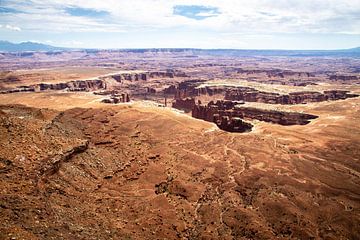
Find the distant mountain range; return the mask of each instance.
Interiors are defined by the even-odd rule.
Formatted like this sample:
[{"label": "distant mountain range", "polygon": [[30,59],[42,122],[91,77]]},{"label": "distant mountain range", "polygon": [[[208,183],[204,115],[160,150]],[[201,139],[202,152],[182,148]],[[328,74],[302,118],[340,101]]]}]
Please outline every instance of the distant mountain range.
[{"label": "distant mountain range", "polygon": [[7,52],[13,52],[32,51],[50,51],[61,50],[65,50],[65,48],[57,47],[40,43],[32,42],[13,43],[6,41],[0,41],[0,51]]},{"label": "distant mountain range", "polygon": [[[352,57],[360,57],[360,47],[355,48],[336,50],[273,50],[229,49],[205,49],[183,48],[162,48],[140,49],[111,49],[112,51],[133,52],[143,53],[144,52],[187,52],[192,53],[196,55],[205,55],[248,56],[290,56],[294,57],[319,56]],[[23,52],[30,51],[34,52],[39,51],[45,52],[58,51],[73,51],[77,50],[90,52],[95,53],[98,51],[102,51],[104,50],[92,49],[80,49],[57,47],[40,43],[32,42],[13,43],[6,41],[0,41],[0,52]]]}]

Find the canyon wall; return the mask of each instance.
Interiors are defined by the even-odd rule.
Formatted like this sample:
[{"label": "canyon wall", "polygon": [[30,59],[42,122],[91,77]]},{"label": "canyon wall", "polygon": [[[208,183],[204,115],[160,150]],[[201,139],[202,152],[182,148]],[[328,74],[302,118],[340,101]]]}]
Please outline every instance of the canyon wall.
[{"label": "canyon wall", "polygon": [[172,107],[180,110],[184,110],[185,112],[189,112],[194,108],[195,104],[195,99],[193,98],[188,98],[180,99],[181,98],[177,99],[173,102]]},{"label": "canyon wall", "polygon": [[295,92],[283,95],[276,93],[257,91],[259,90],[248,88],[234,88],[226,91],[225,96],[225,100],[241,100],[247,102],[259,102],[273,104],[303,104],[313,102],[320,102],[330,100],[336,100],[349,98],[353,97],[357,97],[359,95],[353,94],[349,94],[349,91],[338,90],[324,91],[324,93],[309,91]]},{"label": "canyon wall", "polygon": [[0,91],[0,94],[4,94],[18,92],[37,92],[51,90],[58,90],[79,91],[90,91],[102,89],[106,89],[106,83],[104,80],[96,79],[94,80],[76,80],[68,82],[60,83],[42,83],[26,86],[20,86],[16,88]]},{"label": "canyon wall", "polygon": [[202,119],[206,121],[214,122],[220,125],[222,120],[226,117],[225,119],[231,120],[232,119],[247,119],[252,120],[254,119],[262,121],[269,122],[282,125],[304,125],[309,123],[309,121],[318,117],[314,115],[292,112],[287,112],[271,110],[262,109],[249,107],[245,107],[241,106],[241,103],[230,101],[219,100],[216,102],[212,101],[205,105],[196,104],[192,110],[192,116],[195,118]]},{"label": "canyon wall", "polygon": [[315,75],[314,73],[306,72],[301,72],[288,70],[274,69],[265,70],[261,69],[245,69],[239,68],[238,70],[237,68],[237,73],[241,74],[245,74],[249,75],[254,74],[266,74],[269,78],[280,77],[278,78],[293,77],[303,77],[307,78],[311,77],[315,77]]},{"label": "canyon wall", "polygon": [[184,73],[180,71],[169,69],[170,70],[162,71],[150,71],[139,73],[122,73],[116,74],[106,75],[106,77],[111,77],[115,80],[119,82],[121,82],[125,80],[128,81],[138,81],[142,80],[145,81],[150,79],[151,78],[167,78],[182,77],[186,77],[188,76]]}]

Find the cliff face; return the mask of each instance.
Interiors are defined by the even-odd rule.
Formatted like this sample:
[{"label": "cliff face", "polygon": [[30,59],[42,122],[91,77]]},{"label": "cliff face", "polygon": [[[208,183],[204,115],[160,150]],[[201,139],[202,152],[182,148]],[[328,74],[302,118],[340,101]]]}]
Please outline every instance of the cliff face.
[{"label": "cliff face", "polygon": [[130,81],[136,81],[143,80],[145,81],[149,79],[149,74],[147,73],[124,73],[120,74],[117,74],[111,75],[112,78],[118,82],[121,82],[125,80]]},{"label": "cliff face", "polygon": [[337,90],[323,91],[325,92],[306,91],[294,92],[287,94],[283,94],[260,91],[254,88],[248,87],[211,86],[198,87],[204,82],[201,80],[191,80],[180,83],[178,86],[171,86],[164,90],[164,93],[169,94],[174,94],[174,99],[181,99],[191,97],[195,97],[203,95],[213,96],[218,94],[223,95],[225,100],[252,102],[258,102],[272,104],[303,104],[313,102],[319,102],[331,100],[337,100],[358,97],[358,94],[350,94],[349,91]]},{"label": "cliff face", "polygon": [[186,112],[190,112],[193,108],[195,105],[195,99],[193,98],[186,98],[184,99],[176,99],[174,103],[173,102],[172,107],[180,110],[184,110]]},{"label": "cliff face", "polygon": [[237,107],[234,110],[224,114],[234,115],[244,119],[256,119],[262,121],[274,123],[282,125],[305,125],[311,122],[309,121],[317,118],[317,116],[309,114],[298,113],[294,112],[284,112],[271,110],[267,110],[255,108],[245,107]]},{"label": "cliff face", "polygon": [[246,122],[239,118],[239,117],[226,114],[224,110],[219,110],[219,107],[216,105],[195,105],[192,111],[192,117],[215,123],[219,128],[225,131],[234,132],[246,132],[251,131],[252,127],[252,124]]},{"label": "cliff face", "polygon": [[237,68],[237,73],[241,74],[245,74],[249,75],[254,74],[265,74],[270,78],[277,77],[281,78],[290,77],[303,77],[307,78],[311,77],[315,77],[315,75],[314,73],[306,72],[302,72],[286,70],[274,69],[267,70],[259,69],[243,69],[239,68],[238,70]]},{"label": "cliff face", "polygon": [[329,78],[329,80],[340,80],[344,81],[353,80],[357,80],[359,79],[358,76],[354,75],[330,75]]},{"label": "cliff face", "polygon": [[225,96],[225,100],[240,100],[248,102],[258,102],[274,104],[302,104],[312,102],[320,102],[330,100],[336,100],[349,98],[353,97],[357,97],[359,95],[353,94],[349,94],[348,91],[337,90],[325,91],[324,93],[316,92],[294,92],[287,95],[281,95],[276,93],[264,92],[258,91],[254,89],[240,88],[230,89],[226,91]]},{"label": "cliff face", "polygon": [[128,81],[145,81],[150,79],[151,78],[167,78],[182,77],[186,77],[188,76],[184,73],[179,71],[172,70],[169,70],[165,71],[152,71],[140,73],[128,73],[114,74],[109,76],[113,78],[113,79],[119,82],[121,82],[125,80]]},{"label": "cliff face", "polygon": [[31,86],[36,90],[34,91],[54,90],[62,90],[67,89],[70,91],[88,91],[93,90],[104,89],[106,88],[106,84],[104,80],[96,79],[98,80],[79,80],[63,83],[58,83],[50,84],[42,83]]},{"label": "cliff face", "polygon": [[237,119],[247,119],[251,120],[254,119],[262,121],[269,122],[282,125],[304,125],[309,123],[309,121],[318,117],[314,115],[292,112],[286,112],[270,110],[261,109],[248,107],[244,107],[240,106],[238,102],[226,101],[217,101],[217,103],[211,102],[207,105],[195,105],[192,111],[192,116],[196,118],[201,119],[212,122],[215,122],[219,127],[222,123],[222,121],[233,121],[233,123]]},{"label": "cliff face", "polygon": [[8,90],[1,91],[0,93],[3,94],[18,92],[35,92],[51,90],[63,90],[67,89],[69,91],[90,91],[102,89],[106,89],[106,83],[104,80],[98,79],[94,79],[96,80],[77,80],[68,82],[60,83],[43,83],[27,86],[21,86],[17,88]]},{"label": "cliff face", "polygon": [[130,98],[129,94],[125,93],[120,93],[122,94],[113,94],[111,97],[107,99],[103,99],[102,102],[105,103],[115,104],[119,103],[123,103],[130,102]]}]

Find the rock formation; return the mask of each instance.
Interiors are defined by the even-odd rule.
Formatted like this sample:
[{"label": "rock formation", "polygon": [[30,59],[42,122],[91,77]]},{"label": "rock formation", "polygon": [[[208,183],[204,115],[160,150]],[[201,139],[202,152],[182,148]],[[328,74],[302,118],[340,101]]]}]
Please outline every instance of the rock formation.
[{"label": "rock formation", "polygon": [[118,82],[123,82],[124,80],[129,81],[146,81],[150,79],[151,78],[167,78],[182,77],[186,77],[188,76],[184,73],[179,71],[171,70],[168,70],[164,71],[151,71],[139,73],[123,73],[107,75],[103,76],[105,77],[111,77]]},{"label": "rock formation", "polygon": [[340,80],[344,81],[353,80],[357,80],[359,79],[358,76],[354,75],[330,75],[329,78],[329,80]]},{"label": "rock formation", "polygon": [[311,77],[315,77],[315,75],[314,73],[306,72],[300,72],[288,70],[274,69],[267,70],[259,69],[243,69],[239,68],[238,70],[237,68],[237,73],[242,74],[248,74],[246,75],[255,74],[266,74],[269,78],[273,78],[277,77],[281,78],[290,77],[304,77],[308,78]]},{"label": "rock formation", "polygon": [[226,91],[224,87],[218,87],[208,86],[200,87],[198,86],[206,81],[203,80],[190,80],[179,83],[177,87],[175,86],[171,86],[164,90],[165,93],[174,93],[175,95],[175,99],[181,98],[192,97],[203,95],[207,95],[212,96],[216,94],[222,94]]},{"label": "rock formation", "polygon": [[190,112],[193,108],[195,105],[195,99],[193,98],[186,98],[182,99],[178,98],[180,99],[176,99],[174,103],[173,101],[172,107],[180,110],[184,110],[186,112]]},{"label": "rock formation", "polygon": [[72,81],[64,83],[51,83],[53,84],[42,83],[31,86],[34,87],[35,91],[54,90],[62,90],[67,89],[70,91],[88,91],[100,89],[104,89],[106,88],[106,84],[104,80],[97,79],[95,80],[80,80]]},{"label": "rock formation", "polygon": [[229,101],[224,101],[220,100],[215,103],[212,101],[205,105],[195,105],[192,111],[192,116],[196,118],[202,119],[208,121],[217,123],[218,126],[221,125],[223,120],[234,121],[238,118],[243,119],[247,119],[251,120],[254,119],[262,121],[274,123],[282,125],[304,125],[309,123],[311,119],[315,119],[317,116],[309,114],[305,114],[293,112],[285,112],[272,110],[268,110],[249,107],[241,107],[241,103]]},{"label": "rock formation", "polygon": [[248,87],[211,86],[198,87],[203,82],[200,80],[191,80],[180,83],[177,87],[171,86],[164,90],[165,93],[174,93],[175,99],[181,99],[189,97],[195,97],[203,95],[212,96],[218,94],[224,95],[224,99],[234,101],[257,102],[273,104],[303,104],[313,102],[319,102],[331,100],[336,100],[357,97],[358,95],[349,93],[349,91],[339,90],[334,90],[324,91],[323,93],[312,91],[308,91],[294,92],[282,95],[278,93],[260,91],[254,88]]},{"label": "rock formation", "polygon": [[221,129],[225,131],[234,132],[246,132],[252,130],[252,124],[243,121],[238,117],[225,114],[226,109],[230,109],[236,104],[229,101],[223,102],[219,100],[215,105],[212,101],[207,105],[195,104],[192,110],[192,116],[195,118],[201,119],[206,121],[213,122]]},{"label": "rock formation", "polygon": [[96,79],[94,80],[76,80],[68,82],[60,83],[41,83],[28,86],[20,86],[16,88],[2,91],[0,93],[4,94],[8,93],[21,92],[37,92],[51,90],[58,90],[79,91],[91,91],[101,89],[106,89],[106,83],[104,80]]},{"label": "rock formation", "polygon": [[36,90],[32,87],[24,86],[19,86],[19,87],[12,89],[11,89],[0,91],[0,94],[17,93],[15,92],[33,92]]},{"label": "rock formation", "polygon": [[130,99],[129,94],[125,93],[121,93],[123,94],[113,94],[111,97],[107,99],[103,99],[101,102],[105,103],[109,103],[113,104],[122,103],[130,102]]},{"label": "rock formation", "polygon": [[239,117],[243,119],[256,119],[262,121],[274,123],[282,125],[305,125],[311,122],[309,121],[317,118],[317,116],[309,114],[298,113],[294,112],[287,112],[271,110],[267,110],[263,109],[248,107],[235,107],[233,111],[229,111],[225,114],[233,115]]},{"label": "rock formation", "polygon": [[336,100],[349,98],[354,97],[359,96],[355,94],[350,94],[346,91],[338,90],[324,91],[324,93],[307,91],[290,93],[287,95],[281,95],[277,93],[263,92],[255,89],[249,88],[234,88],[226,91],[225,96],[225,100],[241,100],[247,102],[258,102],[274,104],[302,104],[312,102],[320,102],[330,100]]}]

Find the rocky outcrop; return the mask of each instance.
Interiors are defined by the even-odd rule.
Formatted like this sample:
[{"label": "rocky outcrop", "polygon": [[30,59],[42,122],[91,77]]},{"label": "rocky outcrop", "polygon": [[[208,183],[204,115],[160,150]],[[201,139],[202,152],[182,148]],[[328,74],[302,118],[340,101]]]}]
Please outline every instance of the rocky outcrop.
[{"label": "rocky outcrop", "polygon": [[56,90],[62,90],[66,89],[70,91],[88,91],[100,89],[105,89],[106,85],[105,81],[98,79],[94,80],[79,80],[62,83],[42,83],[30,86],[35,89],[35,91]]},{"label": "rocky outcrop", "polygon": [[164,95],[165,94],[170,95],[175,95],[176,91],[177,93],[177,87],[175,85],[171,85],[167,87],[163,90]]},{"label": "rocky outcrop", "polygon": [[329,80],[333,80],[334,81],[338,80],[345,81],[353,80],[357,80],[359,79],[358,76],[354,75],[330,75],[329,78]]},{"label": "rocky outcrop", "polygon": [[52,90],[58,90],[79,91],[91,91],[101,89],[106,89],[106,83],[104,80],[96,79],[94,80],[77,80],[68,82],[60,83],[43,83],[27,86],[20,86],[16,88],[2,91],[1,90],[0,94],[4,94],[18,92],[36,92]]},{"label": "rocky outcrop", "polygon": [[149,87],[147,87],[146,90],[147,93],[150,94],[155,94],[157,92],[156,89]]},{"label": "rocky outcrop", "polygon": [[300,72],[288,70],[274,69],[265,70],[261,69],[243,69],[239,68],[238,70],[237,68],[237,73],[242,74],[252,75],[253,74],[265,74],[270,78],[276,78],[295,77],[304,77],[308,78],[311,77],[315,77],[315,74],[308,72]]},{"label": "rocky outcrop", "polygon": [[[215,123],[219,128],[225,131],[234,132],[247,132],[252,130],[252,124],[243,121],[238,117],[225,114],[224,113],[230,110],[225,110],[235,105],[232,104],[228,105],[218,101],[215,105],[212,101],[207,105],[196,104],[192,110],[192,117]],[[220,106],[226,106],[223,110]],[[226,101],[229,103],[231,101]]]},{"label": "rocky outcrop", "polygon": [[46,176],[52,175],[58,172],[62,164],[72,159],[75,155],[80,154],[84,152],[88,149],[89,144],[89,140],[84,140],[80,145],[74,146],[70,149],[62,153],[53,156],[48,158],[44,165],[43,165],[39,171],[41,176],[44,177],[48,177]]},{"label": "rocky outcrop", "polygon": [[176,99],[174,103],[173,101],[172,107],[180,110],[184,110],[186,112],[190,112],[193,108],[195,105],[195,99],[193,98],[185,98],[183,99]]},{"label": "rocky outcrop", "polygon": [[254,78],[250,78],[246,80],[249,81],[266,84],[277,85],[297,86],[304,87],[304,86],[313,85],[318,85],[318,84],[307,80],[295,79],[288,79],[284,80],[278,79],[269,79],[265,80]]},{"label": "rocky outcrop", "polygon": [[117,74],[111,75],[112,78],[118,82],[121,82],[125,80],[130,81],[137,81],[141,80],[145,81],[149,79],[149,74],[147,73],[123,73],[121,74]]},{"label": "rocky outcrop", "polygon": [[253,126],[251,125],[253,124],[248,123],[237,117],[221,116],[220,118],[220,115],[214,115],[215,121],[215,122],[219,128],[225,131],[232,132],[250,132]]},{"label": "rocky outcrop", "polygon": [[237,118],[242,119],[247,119],[251,120],[254,119],[262,121],[274,123],[282,125],[304,125],[309,123],[309,121],[318,117],[314,115],[292,112],[285,112],[272,110],[268,110],[249,107],[242,107],[238,102],[226,101],[219,100],[215,103],[211,101],[208,105],[195,105],[192,111],[192,116],[196,118],[201,119],[212,122],[215,122],[218,126],[225,123],[221,122],[225,120],[231,123],[231,122],[238,121]]},{"label": "rocky outcrop", "polygon": [[274,123],[287,126],[288,125],[305,125],[311,122],[309,121],[318,117],[314,115],[294,112],[285,112],[272,110],[268,110],[256,108],[246,107],[235,107],[234,111],[229,111],[230,116],[234,115],[243,119],[254,119],[262,121]]},{"label": "rocky outcrop", "polygon": [[337,90],[325,91],[324,93],[307,91],[290,93],[286,95],[282,95],[277,93],[263,92],[255,89],[249,88],[234,88],[226,91],[225,98],[227,100],[241,100],[247,102],[258,102],[274,104],[303,104],[311,102],[320,102],[330,100],[336,100],[349,98],[359,96],[355,94],[351,94],[347,91]]},{"label": "rocky outcrop", "polygon": [[0,91],[0,94],[6,94],[20,92],[33,92],[36,90],[32,87],[24,86],[19,86],[19,87],[12,89],[11,89]]},{"label": "rocky outcrop", "polygon": [[165,93],[172,93],[175,95],[175,99],[181,98],[192,97],[203,95],[207,95],[212,96],[218,94],[222,94],[225,92],[226,88],[223,87],[209,86],[200,87],[198,86],[207,81],[201,80],[189,80],[179,83],[178,86],[171,86],[164,90]]},{"label": "rocky outcrop", "polygon": [[107,95],[115,95],[120,94],[120,92],[116,90],[104,90],[106,91],[101,91],[93,92],[93,94],[98,95],[104,95],[102,96]]},{"label": "rocky outcrop", "polygon": [[167,78],[182,77],[186,77],[188,76],[184,73],[179,71],[173,70],[168,70],[164,71],[153,71],[138,73],[124,73],[114,74],[103,76],[106,77],[111,77],[118,82],[121,82],[125,80],[128,81],[146,81],[150,79],[151,78]]},{"label": "rocky outcrop", "polygon": [[313,102],[319,102],[331,100],[337,100],[350,98],[359,96],[356,94],[350,94],[349,91],[339,90],[324,91],[323,93],[312,91],[293,92],[288,94],[283,94],[260,91],[254,88],[248,87],[217,86],[199,86],[205,82],[202,80],[191,80],[189,81],[182,82],[177,86],[173,85],[165,89],[163,93],[169,94],[173,93],[175,99],[194,98],[203,95],[213,96],[218,94],[223,95],[225,100],[252,102],[258,102],[272,104],[303,104]]},{"label": "rocky outcrop", "polygon": [[107,99],[104,99],[100,102],[114,104],[120,103],[123,103],[130,102],[130,98],[129,94],[125,93],[121,93],[123,94],[115,94],[111,96],[111,97]]},{"label": "rocky outcrop", "polygon": [[149,76],[152,78],[174,78],[176,76],[176,72],[173,70],[169,70],[167,71],[157,71],[149,72]]}]

